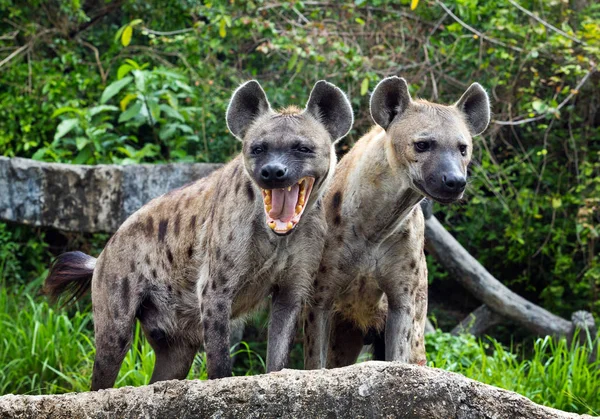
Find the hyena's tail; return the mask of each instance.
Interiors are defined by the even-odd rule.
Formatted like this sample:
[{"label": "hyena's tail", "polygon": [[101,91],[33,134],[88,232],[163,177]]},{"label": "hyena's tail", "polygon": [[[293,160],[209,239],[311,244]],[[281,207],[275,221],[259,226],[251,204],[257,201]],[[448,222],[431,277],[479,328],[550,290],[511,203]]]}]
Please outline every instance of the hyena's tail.
[{"label": "hyena's tail", "polygon": [[91,287],[92,276],[96,265],[96,258],[78,251],[71,252],[63,253],[54,260],[44,284],[43,293],[49,296],[52,301],[56,301],[62,294],[66,294],[65,305],[74,303],[86,294]]}]

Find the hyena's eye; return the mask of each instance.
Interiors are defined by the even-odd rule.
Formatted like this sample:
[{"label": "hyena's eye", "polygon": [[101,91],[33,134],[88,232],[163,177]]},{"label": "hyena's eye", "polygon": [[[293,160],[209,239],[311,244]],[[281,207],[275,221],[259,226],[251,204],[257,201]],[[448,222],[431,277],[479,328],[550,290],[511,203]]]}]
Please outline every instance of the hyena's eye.
[{"label": "hyena's eye", "polygon": [[431,146],[431,143],[428,141],[419,141],[414,144],[415,148],[417,152],[425,152],[429,150]]},{"label": "hyena's eye", "polygon": [[467,146],[465,145],[459,145],[459,150],[462,156],[465,156],[467,151]]},{"label": "hyena's eye", "polygon": [[251,153],[254,155],[258,155],[264,152],[264,148],[260,146],[256,146],[251,149]]},{"label": "hyena's eye", "polygon": [[297,148],[297,151],[304,153],[311,153],[313,152],[310,148],[303,146]]}]

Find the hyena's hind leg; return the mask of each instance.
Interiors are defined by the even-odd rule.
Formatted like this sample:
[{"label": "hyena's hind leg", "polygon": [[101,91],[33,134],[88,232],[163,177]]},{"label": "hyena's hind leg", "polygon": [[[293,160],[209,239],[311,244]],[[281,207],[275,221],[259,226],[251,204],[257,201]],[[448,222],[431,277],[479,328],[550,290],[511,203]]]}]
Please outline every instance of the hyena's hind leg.
[{"label": "hyena's hind leg", "polygon": [[92,378],[92,390],[104,389],[113,387],[123,360],[131,345],[136,311],[139,304],[135,287],[135,280],[127,275],[123,277],[103,275],[101,271],[94,277],[92,295],[94,314],[94,323],[96,347],[96,352]]},{"label": "hyena's hind leg", "polygon": [[174,379],[181,380],[186,378],[189,372],[196,354],[199,348],[180,342],[171,345],[167,340],[163,340],[158,343],[151,344],[156,354],[156,360],[150,384],[160,381],[170,380]]},{"label": "hyena's hind leg", "polygon": [[335,368],[347,366],[354,364],[357,360],[363,347],[364,337],[364,333],[352,322],[342,318],[338,313],[332,318],[331,329],[331,334],[329,342],[329,347],[327,359],[327,368]]},{"label": "hyena's hind leg", "polygon": [[176,379],[185,379],[192,365],[195,356],[200,347],[200,344],[195,344],[182,337],[174,338],[167,334],[167,327],[165,327],[165,322],[170,316],[168,305],[153,302],[153,296],[147,296],[141,303],[137,313],[145,335],[156,354],[156,359],[153,372],[150,383],[161,381]]}]

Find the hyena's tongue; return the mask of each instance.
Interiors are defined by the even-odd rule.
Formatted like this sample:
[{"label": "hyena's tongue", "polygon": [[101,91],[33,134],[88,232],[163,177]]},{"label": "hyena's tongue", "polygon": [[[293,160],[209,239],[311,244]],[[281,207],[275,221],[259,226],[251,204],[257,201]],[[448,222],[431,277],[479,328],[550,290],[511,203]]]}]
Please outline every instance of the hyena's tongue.
[{"label": "hyena's tongue", "polygon": [[282,189],[272,189],[272,208],[268,215],[274,220],[279,220],[286,223],[292,220],[298,200],[299,190],[299,184],[295,183],[289,191],[288,188]]}]

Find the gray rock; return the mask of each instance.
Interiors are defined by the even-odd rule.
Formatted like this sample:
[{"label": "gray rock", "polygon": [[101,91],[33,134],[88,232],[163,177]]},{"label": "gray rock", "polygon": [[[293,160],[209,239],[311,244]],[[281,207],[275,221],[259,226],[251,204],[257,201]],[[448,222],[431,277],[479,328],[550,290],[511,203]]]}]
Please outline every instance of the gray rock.
[{"label": "gray rock", "polygon": [[309,371],[286,370],[266,375],[247,377],[238,377],[209,381],[170,381],[137,388],[130,387],[94,392],[47,396],[17,396],[11,395],[0,397],[0,418],[249,418],[281,417],[290,418],[425,418],[430,419],[465,418],[579,418],[586,417],[541,406],[518,394],[487,385],[441,370],[404,364],[372,361],[340,369]]}]

